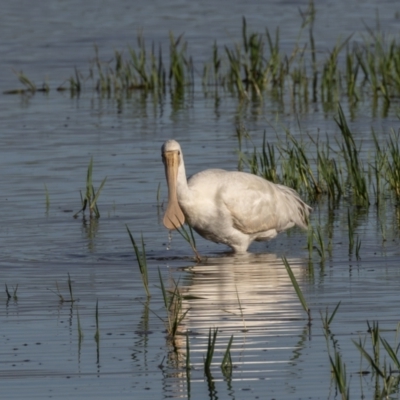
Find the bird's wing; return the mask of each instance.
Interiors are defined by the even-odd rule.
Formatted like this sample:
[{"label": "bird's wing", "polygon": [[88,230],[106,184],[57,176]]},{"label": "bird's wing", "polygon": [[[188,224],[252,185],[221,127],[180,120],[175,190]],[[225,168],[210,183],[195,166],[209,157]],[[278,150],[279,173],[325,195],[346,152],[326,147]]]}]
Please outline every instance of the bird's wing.
[{"label": "bird's wing", "polygon": [[272,229],[280,231],[292,226],[296,223],[292,217],[298,206],[296,198],[292,196],[294,192],[287,188],[282,189],[281,185],[276,185],[262,178],[249,174],[242,174],[236,173],[233,177],[234,183],[227,182],[222,189],[221,193],[222,199],[231,216],[233,225],[237,229],[246,234],[253,234],[268,231]]}]

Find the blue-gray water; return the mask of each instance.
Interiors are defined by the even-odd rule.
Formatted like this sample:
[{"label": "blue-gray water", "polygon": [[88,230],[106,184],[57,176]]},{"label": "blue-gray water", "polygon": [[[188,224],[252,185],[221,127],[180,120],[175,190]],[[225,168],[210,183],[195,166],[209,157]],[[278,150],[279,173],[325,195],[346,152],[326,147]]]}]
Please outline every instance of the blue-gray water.
[{"label": "blue-gray water", "polygon": [[[46,80],[52,88],[48,94],[22,95],[0,95],[1,192],[0,261],[0,288],[16,289],[17,299],[8,299],[4,289],[0,293],[0,382],[2,396],[9,398],[190,398],[194,399],[337,398],[320,316],[342,301],[331,326],[347,368],[351,398],[372,398],[376,385],[369,375],[359,376],[359,370],[368,368],[352,341],[367,334],[367,321],[378,320],[387,340],[393,345],[398,321],[399,245],[397,210],[391,206],[378,216],[375,206],[359,218],[357,231],[362,243],[360,260],[348,254],[347,208],[335,210],[332,255],[323,263],[308,264],[307,233],[296,229],[267,244],[254,244],[247,258],[233,258],[223,253],[226,249],[197,237],[198,251],[208,259],[196,266],[189,245],[176,233],[170,239],[160,220],[167,194],[159,149],[165,139],[174,138],[181,142],[189,175],[208,167],[235,169],[238,164],[236,122],[244,122],[252,137],[243,144],[250,150],[262,142],[264,130],[273,143],[286,126],[296,137],[302,132],[338,135],[333,112],[325,112],[320,104],[310,104],[304,113],[296,113],[288,100],[283,106],[268,98],[261,104],[239,104],[237,97],[222,92],[218,105],[213,96],[206,97],[200,86],[176,108],[168,94],[158,104],[139,92],[124,100],[99,96],[89,78],[80,97],[54,90],[73,75],[75,67],[87,77],[95,43],[104,62],[112,58],[115,49],[127,53],[141,29],[147,44],[160,43],[168,54],[169,31],[183,33],[196,66],[212,60],[212,43],[231,46],[241,40],[242,17],[246,16],[249,32],[274,32],[279,25],[282,50],[290,52],[297,40],[307,42],[308,31],[300,33],[299,7],[304,10],[309,2],[187,2],[43,1],[33,6],[29,1],[3,1],[0,17],[0,92],[21,86],[11,70],[22,71],[39,86]],[[320,61],[336,43],[352,34],[355,42],[367,34],[365,25],[377,30],[377,20],[386,35],[398,35],[400,5],[392,1],[336,2],[316,2],[315,38]],[[182,322],[181,333],[189,332],[191,360],[190,387],[185,369],[186,337],[178,336],[176,353],[167,337],[163,321],[166,317],[159,283],[158,268],[169,290],[177,281],[184,297],[184,309],[190,309]],[[366,163],[372,127],[385,139],[391,127],[398,130],[398,107],[394,99],[388,114],[382,118],[381,105],[375,113],[369,101],[361,103],[350,123],[358,139],[364,139]],[[87,165],[93,155],[95,187],[107,176],[107,180],[99,199],[101,217],[97,222],[71,216],[81,208],[79,190],[84,191]],[[147,302],[126,224],[138,242],[144,236],[148,259],[151,299]],[[209,328],[219,328],[212,383],[203,376],[203,364]],[[280,256],[285,255],[290,263],[313,313],[311,328],[283,265]],[[218,365],[231,335],[235,335],[231,352],[234,368],[230,378],[225,378]],[[311,224],[328,224],[327,205],[316,204]],[[100,344],[94,340],[96,300],[99,305]],[[58,294],[69,300],[68,273],[76,302],[60,304]],[[51,205],[46,209],[46,187]],[[84,336],[79,340],[78,319]],[[157,203],[159,183],[161,196]]]}]

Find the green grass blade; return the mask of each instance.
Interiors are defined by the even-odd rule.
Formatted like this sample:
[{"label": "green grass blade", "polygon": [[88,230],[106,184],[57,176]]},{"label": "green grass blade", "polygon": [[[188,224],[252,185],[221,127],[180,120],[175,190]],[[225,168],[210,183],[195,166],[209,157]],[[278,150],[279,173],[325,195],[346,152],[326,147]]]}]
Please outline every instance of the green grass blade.
[{"label": "green grass blade", "polygon": [[93,160],[93,157],[91,157],[87,171],[86,188],[86,199],[90,199],[91,197],[91,191],[93,186],[92,181]]},{"label": "green grass blade", "polygon": [[107,179],[107,177],[105,177],[96,193],[94,190],[94,188],[92,189],[93,191],[94,196],[90,205],[91,210],[96,204],[101,191],[102,190],[105,183]]},{"label": "green grass blade", "polygon": [[99,313],[98,304],[98,300],[97,298],[96,305],[95,315],[96,327],[96,331],[94,337],[94,338],[97,344],[99,343],[100,336],[99,327]]},{"label": "green grass blade", "polygon": [[141,237],[142,245],[142,251],[141,253],[139,249],[127,225],[126,224],[126,228],[128,232],[132,245],[134,249],[140,272],[145,290],[148,297],[152,297],[151,296],[149,289],[148,275],[146,255],[144,244],[143,234]]},{"label": "green grass blade", "polygon": [[210,327],[209,331],[208,344],[207,348],[207,352],[204,365],[204,370],[206,374],[210,374],[210,368],[212,361],[214,353],[215,347],[216,337],[217,339],[218,328],[213,329],[213,331]]},{"label": "green grass blade", "polygon": [[168,311],[169,308],[168,303],[168,298],[163,281],[160,269],[158,267],[158,271],[160,283],[161,288],[164,302],[165,307]]},{"label": "green grass blade", "polygon": [[247,327],[245,322],[244,313],[243,315],[243,310],[240,299],[238,290],[236,284],[235,287],[238,302],[240,313],[244,326],[244,331],[247,331]]},{"label": "green grass blade", "polygon": [[18,299],[17,293],[18,287],[18,283],[15,287],[14,289],[13,287],[13,297],[14,301],[17,301]]},{"label": "green grass blade", "polygon": [[282,257],[282,260],[284,264],[289,276],[293,286],[303,307],[303,308],[307,313],[309,317],[309,321],[311,319],[310,314],[310,310],[304,297],[299,285],[287,260],[286,257]]},{"label": "green grass blade", "polygon": [[374,360],[368,353],[364,348],[361,343],[361,339],[359,343],[358,343],[354,340],[352,340],[355,345],[358,349],[362,355],[368,362],[376,373],[383,378],[385,377],[385,375],[381,370]]},{"label": "green grass blade", "polygon": [[397,369],[400,369],[400,362],[398,358],[395,350],[391,347],[387,341],[387,340],[382,337],[380,337],[380,339],[384,347],[388,354],[395,364]]},{"label": "green grass blade", "polygon": [[183,238],[190,245],[192,249],[195,254],[196,259],[199,263],[201,260],[201,258],[197,250],[194,236],[193,231],[190,225],[188,225],[189,229],[189,233],[184,226],[185,225],[181,225],[181,227],[176,226],[174,222],[171,219],[170,221],[174,227],[174,228]]},{"label": "green grass blade", "polygon": [[70,296],[70,301],[73,302],[74,302],[72,288],[72,284],[69,272],[68,274],[68,285]]},{"label": "green grass blade", "polygon": [[190,371],[191,368],[190,363],[190,347],[189,336],[189,332],[187,329],[186,334],[186,370],[189,371]]},{"label": "green grass blade", "polygon": [[343,400],[348,399],[348,390],[346,390],[346,385],[347,387],[346,380],[346,367],[341,358],[341,356],[339,352],[335,351],[335,359],[332,359],[331,355],[329,357],[332,368],[334,373],[335,379]]},{"label": "green grass blade", "polygon": [[233,336],[232,334],[229,341],[221,363],[221,368],[231,368],[232,366],[232,362],[231,357],[230,350],[233,340]]},{"label": "green grass blade", "polygon": [[339,302],[336,306],[329,319],[328,320],[328,325],[330,325],[333,320],[334,317],[337,311],[338,310],[341,303],[341,301],[339,301]]},{"label": "green grass blade", "polygon": [[82,340],[84,336],[80,320],[80,317],[78,308],[76,309],[77,315],[77,322],[78,336],[79,340]]},{"label": "green grass blade", "polygon": [[11,299],[12,296],[11,295],[8,289],[8,287],[6,283],[5,285],[5,289],[7,296],[8,301],[10,299]]},{"label": "green grass blade", "polygon": [[48,190],[46,184],[44,184],[45,192],[45,197],[46,211],[48,211],[50,206],[50,199]]}]

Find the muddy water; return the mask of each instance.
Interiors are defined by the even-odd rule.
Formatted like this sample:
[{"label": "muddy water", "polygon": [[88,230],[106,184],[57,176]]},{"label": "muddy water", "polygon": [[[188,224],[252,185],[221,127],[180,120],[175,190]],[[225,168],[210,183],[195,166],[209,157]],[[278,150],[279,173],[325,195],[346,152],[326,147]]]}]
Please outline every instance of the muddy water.
[{"label": "muddy water", "polygon": [[[299,136],[298,120],[306,132],[338,133],[331,113],[324,113],[318,104],[297,116],[289,105],[283,108],[267,98],[265,103],[241,105],[227,94],[218,101],[198,90],[177,108],[168,96],[159,104],[139,93],[121,101],[98,97],[89,86],[79,98],[55,92],[55,88],[71,75],[75,66],[86,72],[96,42],[104,58],[134,42],[139,27],[149,41],[167,43],[170,28],[178,34],[184,31],[192,54],[201,62],[210,59],[213,40],[230,45],[241,37],[241,15],[256,32],[281,26],[282,47],[291,49],[299,31],[298,3],[280,2],[256,5],[229,3],[233,11],[227,15],[225,4],[157,3],[103,2],[101,8],[95,2],[42,2],[35,10],[25,1],[6,1],[1,14],[0,91],[19,86],[10,69],[22,70],[38,84],[47,78],[52,90],[48,95],[20,96],[0,96],[1,187],[0,284],[11,292],[18,286],[15,299],[8,299],[4,289],[0,294],[0,377],[1,397],[10,398],[219,398],[336,398],[336,388],[331,376],[327,346],[319,313],[342,302],[331,326],[347,368],[351,397],[372,396],[376,389],[371,375],[359,376],[360,369],[369,370],[351,340],[367,334],[367,321],[378,320],[389,343],[394,344],[398,320],[399,254],[398,218],[395,207],[389,201],[378,210],[374,207],[357,216],[357,232],[361,241],[361,260],[348,253],[347,204],[343,203],[331,217],[325,204],[315,204],[312,224],[319,224],[331,235],[332,253],[322,264],[316,256],[309,264],[306,233],[294,230],[267,244],[253,244],[250,256],[237,258],[227,255],[224,248],[197,238],[198,248],[206,260],[196,265],[189,247],[176,233],[171,240],[160,223],[166,192],[159,148],[165,139],[174,137],[182,143],[189,175],[210,165],[235,170],[238,161],[235,122],[244,121],[251,134],[250,149],[261,142],[264,128],[273,142],[282,123]],[[363,31],[363,21],[375,27],[377,1],[354,6],[337,2],[317,7],[316,36],[321,49],[332,47],[338,36]],[[168,289],[178,280],[187,313],[179,332],[189,334],[191,368],[189,380],[185,369],[186,337],[179,334],[174,349],[165,331],[166,314],[159,285],[158,268]],[[372,126],[384,136],[399,123],[394,105],[385,118],[367,102],[359,106],[351,123],[358,135],[367,141]],[[108,178],[99,200],[100,220],[71,216],[80,209],[80,190],[84,191],[87,165],[94,158],[94,184],[97,188],[104,177]],[[148,258],[151,299],[147,301],[126,229],[126,223],[137,240],[143,232]],[[282,254],[288,258],[310,308],[313,317],[311,328],[281,261]],[[210,328],[219,328],[212,379],[205,378],[202,367]],[[379,2],[380,25],[392,33],[398,24],[396,3]],[[233,374],[224,377],[218,364],[232,334]],[[99,305],[99,341],[95,341],[97,300]],[[68,273],[71,277],[74,302],[69,302]],[[157,202],[157,188],[161,182],[161,197]],[[46,207],[46,187],[50,204]],[[83,336],[78,335],[78,319]],[[59,293],[67,301],[59,302]]]}]

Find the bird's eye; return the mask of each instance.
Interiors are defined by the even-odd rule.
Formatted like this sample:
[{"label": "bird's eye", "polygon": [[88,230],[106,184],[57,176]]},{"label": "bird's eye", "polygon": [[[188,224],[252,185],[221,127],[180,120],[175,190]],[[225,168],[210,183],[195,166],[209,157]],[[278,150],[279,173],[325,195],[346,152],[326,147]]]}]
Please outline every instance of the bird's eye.
[{"label": "bird's eye", "polygon": [[181,154],[179,150],[178,153],[179,156]]}]

